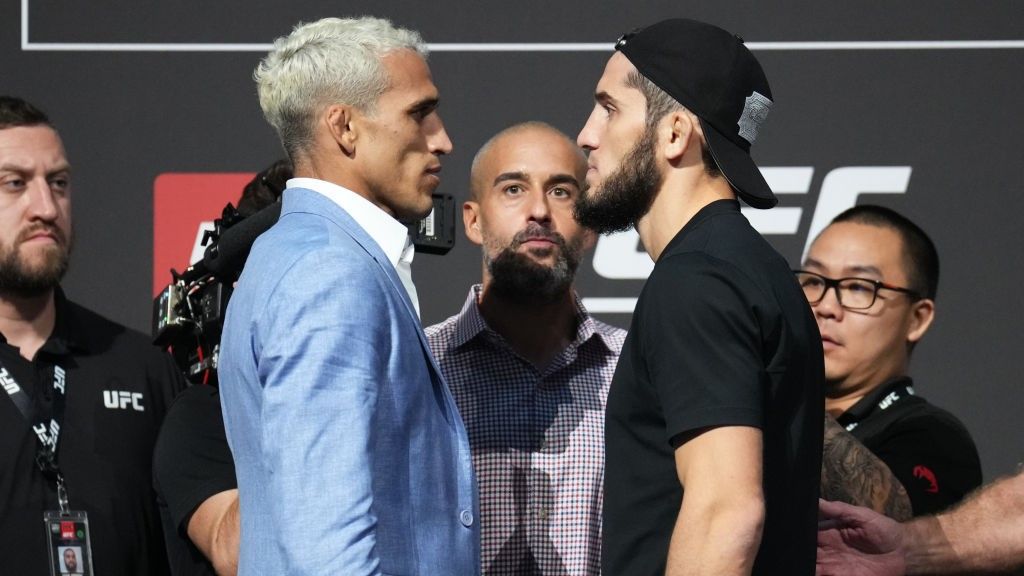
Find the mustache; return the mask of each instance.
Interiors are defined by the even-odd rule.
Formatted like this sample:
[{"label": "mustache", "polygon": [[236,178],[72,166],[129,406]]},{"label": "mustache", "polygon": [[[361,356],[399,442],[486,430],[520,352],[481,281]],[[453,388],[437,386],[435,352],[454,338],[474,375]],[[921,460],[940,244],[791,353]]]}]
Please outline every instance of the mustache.
[{"label": "mustache", "polygon": [[562,235],[547,229],[535,223],[530,223],[527,228],[517,233],[512,239],[511,248],[516,249],[527,241],[540,239],[549,241],[564,249],[566,248],[566,241]]},{"label": "mustache", "polygon": [[16,239],[16,243],[21,243],[26,241],[32,236],[40,232],[44,232],[53,236],[61,246],[67,246],[67,238],[63,231],[56,227],[48,224],[35,224],[27,227],[20,232]]}]

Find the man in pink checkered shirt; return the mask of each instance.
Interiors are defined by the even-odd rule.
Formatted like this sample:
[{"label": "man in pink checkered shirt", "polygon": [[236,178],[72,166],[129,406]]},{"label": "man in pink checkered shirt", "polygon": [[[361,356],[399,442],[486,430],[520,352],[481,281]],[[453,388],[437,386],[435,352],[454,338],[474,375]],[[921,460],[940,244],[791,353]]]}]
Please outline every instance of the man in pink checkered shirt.
[{"label": "man in pink checkered shirt", "polygon": [[483,283],[472,287],[461,313],[425,330],[434,354],[450,386],[468,431],[480,494],[483,574],[493,575],[583,575],[600,573],[601,510],[604,467],[604,409],[610,383],[626,332],[591,318],[573,290],[574,275],[583,252],[594,245],[595,235],[577,224],[571,211],[586,173],[586,159],[574,142],[549,125],[533,122],[510,127],[489,140],[474,157],[471,179],[471,198],[462,205],[466,236],[483,249]]}]

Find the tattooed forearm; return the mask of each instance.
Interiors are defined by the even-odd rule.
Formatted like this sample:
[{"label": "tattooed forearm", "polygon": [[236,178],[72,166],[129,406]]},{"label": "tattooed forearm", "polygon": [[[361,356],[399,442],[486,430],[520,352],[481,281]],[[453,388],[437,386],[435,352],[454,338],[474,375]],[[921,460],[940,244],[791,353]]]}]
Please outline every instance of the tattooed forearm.
[{"label": "tattooed forearm", "polygon": [[842,427],[831,416],[825,415],[824,449],[821,476],[821,493],[823,498],[867,507],[898,520],[906,520],[912,516],[910,501],[905,490],[886,465]]}]

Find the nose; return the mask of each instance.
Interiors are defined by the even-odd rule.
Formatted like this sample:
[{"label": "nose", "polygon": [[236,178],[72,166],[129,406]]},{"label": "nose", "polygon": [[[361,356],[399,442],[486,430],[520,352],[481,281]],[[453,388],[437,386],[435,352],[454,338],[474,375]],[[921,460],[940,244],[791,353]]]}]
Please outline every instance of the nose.
[{"label": "nose", "polygon": [[453,144],[447,134],[440,116],[436,112],[432,115],[434,119],[430,127],[430,131],[428,135],[428,146],[431,153],[438,155],[450,154],[453,148]]},{"label": "nose", "polygon": [[59,212],[56,199],[54,193],[49,184],[44,178],[34,179],[30,186],[30,190],[28,191],[29,213],[30,218],[40,220],[51,222],[57,218]]},{"label": "nose", "polygon": [[581,130],[577,137],[577,144],[582,148],[589,151],[597,149],[599,145],[599,140],[597,136],[597,121],[596,116],[597,112],[597,108],[595,107],[584,126]]},{"label": "nose", "polygon": [[547,224],[551,222],[551,212],[548,200],[548,196],[543,189],[537,189],[530,193],[529,212],[529,220],[540,223]]},{"label": "nose", "polygon": [[821,300],[817,304],[811,305],[816,316],[824,318],[831,318],[838,321],[842,319],[844,310],[840,304],[838,297],[838,287],[834,286],[827,286],[824,294]]}]

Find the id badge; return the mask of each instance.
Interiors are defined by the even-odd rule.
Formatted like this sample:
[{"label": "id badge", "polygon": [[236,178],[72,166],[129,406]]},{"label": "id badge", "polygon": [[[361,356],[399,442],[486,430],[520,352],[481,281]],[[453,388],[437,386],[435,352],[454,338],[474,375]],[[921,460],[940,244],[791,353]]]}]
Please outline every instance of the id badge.
[{"label": "id badge", "polygon": [[52,576],[93,576],[91,545],[87,514],[83,511],[71,511],[64,513],[57,511],[46,511],[44,515],[50,561],[50,570]]}]

